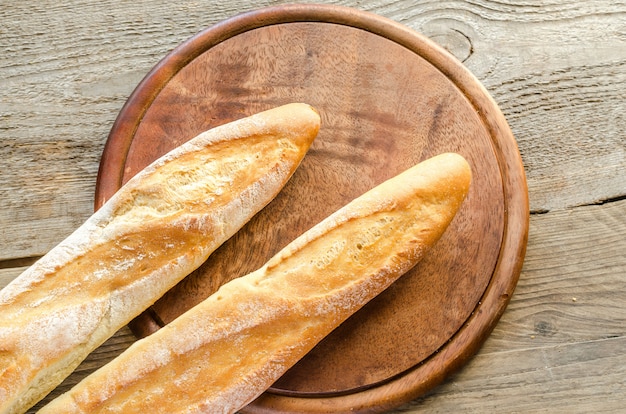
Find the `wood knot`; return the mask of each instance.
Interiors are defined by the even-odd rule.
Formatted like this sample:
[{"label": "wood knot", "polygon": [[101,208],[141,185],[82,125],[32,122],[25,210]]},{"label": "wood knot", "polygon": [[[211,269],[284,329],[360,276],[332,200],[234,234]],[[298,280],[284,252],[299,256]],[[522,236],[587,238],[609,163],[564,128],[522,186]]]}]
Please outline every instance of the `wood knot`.
[{"label": "wood knot", "polygon": [[472,39],[474,31],[470,27],[454,19],[437,19],[427,22],[422,29],[422,32],[453,55],[463,63],[473,54],[474,50]]},{"label": "wood knot", "polygon": [[545,336],[552,336],[556,334],[557,330],[555,326],[551,323],[547,321],[537,321],[534,325],[534,330],[538,335]]}]

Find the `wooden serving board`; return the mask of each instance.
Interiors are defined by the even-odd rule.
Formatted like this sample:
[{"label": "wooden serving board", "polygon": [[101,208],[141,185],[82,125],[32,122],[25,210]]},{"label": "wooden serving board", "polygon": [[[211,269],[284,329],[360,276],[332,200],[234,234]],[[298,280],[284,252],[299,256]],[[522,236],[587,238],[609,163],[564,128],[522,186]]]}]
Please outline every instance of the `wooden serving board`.
[{"label": "wooden serving board", "polygon": [[193,273],[130,325],[137,336],[146,336],[211,294],[222,284],[258,268],[290,241],[360,194],[424,159],[450,150],[468,158],[473,171],[472,188],[460,212],[432,252],[416,267],[331,334],[245,411],[253,413],[297,412],[301,413],[382,412],[416,397],[436,385],[473,355],[497,322],[513,293],[522,265],[528,230],[528,197],[523,167],[516,143],[503,116],[484,88],[458,61],[426,38],[395,22],[371,14],[337,6],[293,5],[267,8],[236,16],[199,33],[170,53],[142,81],[126,103],[112,129],[102,157],[96,192],[96,209],[126,181],[153,160],[206,129],[282,104],[299,101],[313,105],[321,113],[322,129],[302,164],[279,196]]}]

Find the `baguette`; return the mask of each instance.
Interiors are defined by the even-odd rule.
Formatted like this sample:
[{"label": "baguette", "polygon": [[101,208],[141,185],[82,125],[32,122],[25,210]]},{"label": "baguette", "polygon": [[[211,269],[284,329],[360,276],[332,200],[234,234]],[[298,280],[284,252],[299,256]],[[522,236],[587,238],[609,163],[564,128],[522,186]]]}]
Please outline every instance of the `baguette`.
[{"label": "baguette", "polygon": [[214,294],[150,336],[138,341],[119,356],[42,409],[39,414],[88,413],[233,413],[250,403],[337,326],[418,262],[445,231],[465,198],[471,181],[471,173],[467,162],[458,154],[443,154],[419,164],[364,194],[293,241],[258,270],[225,284]]},{"label": "baguette", "polygon": [[320,120],[318,113],[306,104],[289,104],[211,129],[162,157],[136,175],[79,228],[0,292],[0,413],[22,413],[41,399],[75,369],[86,356],[127,323],[151,305],[168,290],[204,262],[211,253],[222,244],[277,195],[300,163],[319,130]]}]

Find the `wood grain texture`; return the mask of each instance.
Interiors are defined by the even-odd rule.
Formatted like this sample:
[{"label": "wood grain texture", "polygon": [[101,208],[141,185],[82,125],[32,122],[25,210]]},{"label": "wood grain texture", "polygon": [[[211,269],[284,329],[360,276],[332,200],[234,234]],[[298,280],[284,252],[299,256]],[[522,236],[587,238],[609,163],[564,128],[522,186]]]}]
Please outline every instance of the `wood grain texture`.
[{"label": "wood grain texture", "polygon": [[13,267],[11,268],[6,268],[0,269],[0,290],[5,286],[22,272],[28,268],[26,267]]},{"label": "wood grain texture", "polygon": [[[449,1],[370,0],[336,2],[389,17],[431,37],[454,53],[485,85],[503,111],[517,139],[526,169],[533,213],[525,268],[507,311],[480,352],[465,368],[429,395],[394,412],[431,412],[617,412],[626,405],[623,300],[626,287],[624,259],[626,207],[620,199],[626,196],[625,132],[626,128],[626,4],[622,1]],[[270,1],[146,1],[20,1],[0,0],[0,241],[0,261],[42,255],[91,214],[98,161],[112,122],[136,84],[167,52],[198,31],[242,11],[278,3]],[[20,270],[1,269],[2,284]],[[125,345],[133,339],[128,332],[117,337]],[[119,351],[118,345],[95,352],[112,353]]]},{"label": "wood grain texture", "polygon": [[626,259],[624,245],[626,200],[598,206],[589,206],[532,216],[529,243],[523,272],[512,300],[498,325],[477,356],[463,369],[431,394],[406,405],[394,412],[565,412],[586,413],[595,411],[606,412],[622,412],[626,393],[626,327]]}]

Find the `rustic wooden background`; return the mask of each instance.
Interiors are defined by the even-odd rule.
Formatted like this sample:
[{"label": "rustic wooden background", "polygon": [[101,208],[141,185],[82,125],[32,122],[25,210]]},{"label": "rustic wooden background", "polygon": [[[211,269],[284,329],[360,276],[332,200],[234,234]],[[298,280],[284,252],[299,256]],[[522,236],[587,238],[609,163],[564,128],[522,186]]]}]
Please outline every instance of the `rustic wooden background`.
[{"label": "rustic wooden background", "polygon": [[[626,2],[608,0],[478,1],[352,0],[333,3],[373,12],[404,24],[432,38],[459,58],[481,81],[499,104],[517,138],[528,179],[531,213],[528,249],[523,272],[511,303],[492,335],[468,365],[426,396],[400,407],[395,413],[446,412],[617,412],[626,407]],[[91,214],[99,158],[115,117],[138,82],[167,52],[202,29],[241,12],[284,2],[255,0],[249,1],[72,0],[64,2],[48,0],[0,0],[0,288],[71,232]],[[125,349],[135,338],[125,328],[90,356],[60,389],[66,388]]]}]

